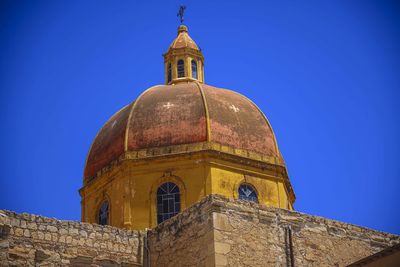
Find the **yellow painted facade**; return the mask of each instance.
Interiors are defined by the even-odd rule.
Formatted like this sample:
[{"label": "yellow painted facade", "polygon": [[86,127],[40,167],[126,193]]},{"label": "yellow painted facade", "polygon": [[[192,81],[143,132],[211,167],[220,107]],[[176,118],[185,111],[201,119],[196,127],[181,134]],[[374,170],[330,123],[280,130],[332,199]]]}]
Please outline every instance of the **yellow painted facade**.
[{"label": "yellow painted facade", "polygon": [[[289,180],[285,164],[280,156],[276,157],[268,156],[211,142],[210,119],[206,119],[207,141],[200,143],[183,144],[166,147],[151,147],[135,151],[128,151],[126,139],[124,154],[98,171],[95,176],[85,180],[80,192],[82,199],[82,222],[99,223],[99,211],[103,202],[108,202],[108,224],[118,227],[132,229],[142,229],[155,227],[157,223],[157,190],[163,183],[170,182],[178,186],[180,194],[180,212],[199,201],[204,197],[211,194],[217,194],[234,199],[239,199],[239,187],[243,184],[250,185],[256,192],[258,202],[263,205],[288,209],[293,209],[295,196]],[[193,82],[198,85],[201,92],[205,108],[206,118],[209,118],[206,99],[199,83],[204,83],[204,60],[201,52],[187,35],[187,27],[180,25],[178,32],[178,36],[164,57],[166,84],[174,84],[180,82]],[[182,59],[185,61],[184,77],[177,77],[177,62]],[[192,59],[197,62],[198,79],[193,79],[191,65]],[[172,48],[179,43],[187,42],[193,47],[186,47]],[[276,150],[278,151],[276,141],[274,136]]]},{"label": "yellow painted facade", "polygon": [[124,160],[114,163],[112,167],[85,185],[80,191],[82,198],[82,222],[98,223],[98,214],[100,206],[106,199],[110,205],[109,224],[117,227],[133,229],[142,229],[154,227],[157,223],[156,216],[156,192],[159,186],[166,182],[172,182],[179,186],[181,198],[181,211],[200,200],[205,196],[211,194],[217,194],[234,199],[239,199],[238,189],[240,184],[244,183],[252,185],[257,192],[259,203],[269,206],[289,209],[293,209],[292,204],[295,197],[287,191],[287,176],[285,167],[266,163],[260,169],[259,162],[252,159],[243,160],[243,158],[221,152],[216,153],[200,150],[200,151],[174,155],[131,159],[127,156]]}]

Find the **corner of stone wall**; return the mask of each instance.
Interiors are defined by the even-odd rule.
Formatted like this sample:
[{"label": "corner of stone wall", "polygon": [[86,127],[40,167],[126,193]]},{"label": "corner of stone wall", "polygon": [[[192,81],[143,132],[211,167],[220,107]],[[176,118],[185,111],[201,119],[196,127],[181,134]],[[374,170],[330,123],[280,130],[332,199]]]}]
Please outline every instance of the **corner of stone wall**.
[{"label": "corner of stone wall", "polygon": [[157,226],[148,232],[150,252],[151,266],[319,266],[344,266],[387,247],[400,242],[399,236],[389,234],[341,222],[288,210],[269,207],[255,203],[231,199],[217,195],[210,195],[181,213]]},{"label": "corner of stone wall", "polygon": [[212,207],[211,197],[206,197],[198,203],[190,207],[184,211],[170,219],[160,224],[155,228],[148,231],[148,238],[150,261],[150,266],[215,266],[214,250],[214,240],[212,222],[212,218],[209,212]]},{"label": "corner of stone wall", "polygon": [[400,242],[400,237],[395,235],[320,217],[289,210],[269,207],[250,202],[231,199],[216,195],[209,197],[209,210],[212,214],[215,256],[215,262],[217,266],[344,266]]}]

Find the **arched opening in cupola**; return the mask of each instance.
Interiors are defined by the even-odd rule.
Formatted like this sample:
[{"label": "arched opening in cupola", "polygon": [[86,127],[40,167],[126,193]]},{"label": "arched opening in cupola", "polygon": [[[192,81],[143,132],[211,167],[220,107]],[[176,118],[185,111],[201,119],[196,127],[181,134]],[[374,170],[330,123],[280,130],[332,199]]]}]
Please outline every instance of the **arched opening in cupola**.
[{"label": "arched opening in cupola", "polygon": [[178,78],[185,77],[184,62],[184,60],[180,59],[179,61],[178,59],[177,66],[177,72]]},{"label": "arched opening in cupola", "polygon": [[198,63],[194,60],[191,61],[192,73],[192,78],[197,79],[198,79],[197,64]]}]

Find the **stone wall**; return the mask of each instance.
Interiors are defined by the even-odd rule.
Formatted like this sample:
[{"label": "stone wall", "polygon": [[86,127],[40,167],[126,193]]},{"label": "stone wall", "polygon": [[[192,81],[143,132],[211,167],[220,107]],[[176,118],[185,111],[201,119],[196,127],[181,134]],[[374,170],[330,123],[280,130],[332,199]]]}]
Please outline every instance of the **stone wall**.
[{"label": "stone wall", "polygon": [[345,266],[394,244],[400,243],[400,237],[349,224],[287,210],[266,207],[255,203],[227,199],[219,196],[208,196],[199,203],[173,218],[161,224],[148,233],[149,248],[152,266],[298,266]]},{"label": "stone wall", "polygon": [[176,216],[145,232],[127,230],[93,224],[57,220],[29,214],[18,214],[8,211],[0,211],[0,266],[158,266],[272,266],[276,267],[311,266],[345,266],[390,246],[400,243],[400,237],[349,224],[287,210],[268,207],[249,202],[228,199],[220,196],[210,195]]},{"label": "stone wall", "polygon": [[124,230],[108,226],[102,226],[94,224],[90,224],[71,221],[63,221],[24,213],[18,214],[8,211],[0,210],[0,266],[142,266],[142,246],[144,233],[136,231]]},{"label": "stone wall", "polygon": [[176,216],[166,221],[159,225],[154,229],[148,231],[147,235],[148,239],[148,245],[150,262],[146,266],[215,266],[214,243],[212,219],[209,215],[209,210],[211,203],[208,197],[197,203]]}]

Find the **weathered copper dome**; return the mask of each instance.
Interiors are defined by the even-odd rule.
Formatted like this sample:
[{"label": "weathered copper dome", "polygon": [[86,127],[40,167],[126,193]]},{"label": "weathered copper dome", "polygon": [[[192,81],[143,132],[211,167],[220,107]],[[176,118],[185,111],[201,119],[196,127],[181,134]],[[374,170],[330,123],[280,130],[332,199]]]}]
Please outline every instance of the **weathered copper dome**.
[{"label": "weathered copper dome", "polygon": [[[174,146],[202,143],[218,144],[240,156],[247,157],[251,154],[257,156],[260,160],[272,162],[280,165],[284,164],[279,152],[274,134],[268,120],[255,104],[245,97],[230,90],[217,88],[196,81],[179,83],[172,85],[161,85],[152,87],[140,95],[137,100],[124,107],[109,119],[96,136],[88,155],[84,173],[85,178],[94,177],[96,173],[127,152],[148,150],[154,148],[167,148],[161,150],[160,154],[174,154]],[[189,148],[186,152],[190,152]]]}]

